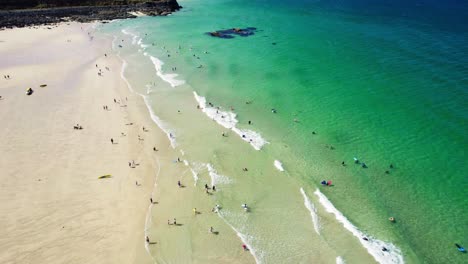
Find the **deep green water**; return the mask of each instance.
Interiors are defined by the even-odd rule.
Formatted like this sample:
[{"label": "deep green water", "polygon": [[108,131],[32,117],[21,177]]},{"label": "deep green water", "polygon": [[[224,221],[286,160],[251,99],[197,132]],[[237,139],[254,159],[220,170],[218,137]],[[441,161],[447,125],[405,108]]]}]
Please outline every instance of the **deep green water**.
[{"label": "deep green water", "polygon": [[[320,189],[345,216],[362,230],[379,238],[394,242],[410,262],[437,263],[465,263],[466,255],[457,252],[454,243],[468,246],[468,214],[466,210],[468,189],[466,153],[468,144],[467,132],[468,102],[468,29],[466,4],[428,2],[417,4],[397,2],[389,4],[360,1],[298,1],[293,4],[282,1],[260,1],[195,0],[180,2],[184,9],[168,17],[142,18],[111,23],[104,30],[118,34],[124,29],[139,35],[148,46],[145,52],[164,61],[163,72],[172,73],[171,67],[177,67],[177,76],[199,94],[225,108],[234,107],[241,128],[250,127],[271,143],[264,147],[272,158],[281,160],[290,176],[313,190],[322,179],[332,180],[335,187]],[[228,39],[211,38],[205,32],[234,27],[257,27],[255,36]],[[158,85],[168,85],[157,79],[154,68],[147,68],[150,80],[159,81]],[[366,163],[367,170],[353,163],[353,156]],[[389,225],[388,216],[395,216],[397,223]],[[152,66],[147,57],[142,57],[146,65]],[[279,111],[273,115],[270,108]],[[348,166],[340,166],[343,160]]]}]

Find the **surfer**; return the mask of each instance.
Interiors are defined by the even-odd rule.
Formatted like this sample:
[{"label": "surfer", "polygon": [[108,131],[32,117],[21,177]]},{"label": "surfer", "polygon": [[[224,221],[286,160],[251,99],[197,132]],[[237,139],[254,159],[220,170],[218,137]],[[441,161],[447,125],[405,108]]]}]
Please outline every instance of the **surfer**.
[{"label": "surfer", "polygon": [[245,203],[240,206],[247,212],[249,210],[249,206],[248,208],[247,203],[246,205]]},{"label": "surfer", "polygon": [[466,253],[466,252],[465,248],[464,248],[458,244],[456,242],[455,245],[457,247],[458,251],[465,253]]}]

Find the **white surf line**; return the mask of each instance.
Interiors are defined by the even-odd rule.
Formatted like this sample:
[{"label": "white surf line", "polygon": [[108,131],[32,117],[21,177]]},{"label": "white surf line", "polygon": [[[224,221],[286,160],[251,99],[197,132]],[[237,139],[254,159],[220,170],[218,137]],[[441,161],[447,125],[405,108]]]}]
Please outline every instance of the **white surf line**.
[{"label": "white surf line", "polygon": [[120,55],[116,55],[122,60],[123,63],[122,64],[120,75],[122,79],[123,79],[129,89],[132,93],[135,93],[135,90],[134,92],[133,88],[124,74],[126,69],[128,66],[128,65],[127,61],[120,57]]},{"label": "white surf line", "polygon": [[178,74],[172,73],[168,73],[164,74],[162,70],[162,65],[165,65],[162,61],[157,58],[153,56],[150,56],[146,53],[144,54],[149,57],[154,65],[156,72],[156,74],[164,81],[170,84],[173,88],[177,86],[185,84],[185,81],[176,79],[177,76],[178,78]]},{"label": "white surf line", "polygon": [[[190,170],[194,180],[194,186],[196,186],[198,181],[198,175],[193,169],[190,165],[190,162],[187,160],[183,160],[184,165],[190,168],[188,169]],[[183,152],[182,149],[181,152]]]},{"label": "white surf line", "polygon": [[[145,248],[147,252],[151,257],[154,263],[156,263],[156,259],[154,258],[150,252],[148,243],[146,243],[146,238],[148,235],[148,231],[150,227],[151,224],[152,226],[152,208],[153,204],[151,202],[150,204],[147,211],[145,222],[144,232]],[[156,161],[158,166],[158,170],[155,177],[153,189],[151,193],[152,198],[157,187],[157,180],[159,177],[161,167],[160,162],[158,157],[156,157]]]},{"label": "white surf line", "polygon": [[220,125],[224,127],[233,131],[240,136],[242,140],[250,143],[254,149],[259,150],[265,145],[269,143],[258,133],[254,131],[245,129],[240,129],[235,126],[239,122],[236,118],[236,114],[232,112],[226,112],[214,107],[207,106],[206,99],[205,97],[200,96],[194,91],[193,93],[195,98],[198,103],[201,110],[209,117],[215,121]]},{"label": "white surf line", "polygon": [[274,163],[274,165],[279,171],[284,172],[284,169],[281,162],[279,160],[275,160]]},{"label": "white surf line", "polygon": [[337,257],[336,258],[336,264],[345,264],[345,263],[344,259],[340,256],[339,256]]},{"label": "white surf line", "polygon": [[150,104],[148,100],[148,96],[143,95],[139,95],[143,97],[146,106],[154,123],[156,123],[159,128],[166,134],[171,144],[171,146],[174,150],[176,148],[177,144],[176,140],[175,133],[172,129],[170,129],[168,125],[155,114],[153,110],[150,106]]},{"label": "white surf line", "polygon": [[[357,237],[360,243],[366,248],[370,255],[372,255],[377,262],[387,264],[403,264],[404,262],[401,252],[396,246],[390,243],[386,243],[377,239],[368,236],[362,232],[355,226],[339,211],[335,208],[333,204],[329,201],[327,197],[321,193],[319,189],[314,192],[318,197],[320,202],[327,212],[334,214],[336,219],[343,224],[344,227]],[[383,246],[389,250],[387,252],[383,252],[382,250]],[[368,241],[362,239],[363,237],[367,237]]]},{"label": "white surf line", "polygon": [[[171,87],[174,87],[185,84],[185,81],[176,79],[179,75],[175,73],[164,73],[162,70],[162,65],[164,65],[164,62],[157,58],[148,54],[147,52],[144,52],[144,56],[149,57],[155,68],[157,76],[158,76],[164,81],[171,85]],[[136,45],[140,47],[141,48],[140,52],[141,52],[145,51],[148,46],[149,48],[149,45],[144,43],[142,38],[136,34],[128,31],[127,29],[122,29],[121,32],[126,35],[128,35],[132,37],[132,45]]]},{"label": "white surf line", "polygon": [[303,196],[304,200],[304,204],[307,209],[309,210],[314,228],[315,232],[319,235],[320,235],[320,229],[319,220],[316,207],[314,205],[306,194],[302,187],[301,189],[300,187],[300,191]]},{"label": "white surf line", "polygon": [[137,93],[132,87],[128,80],[125,76],[125,69],[126,69],[128,65],[126,61],[118,54],[117,55],[122,61],[122,66],[120,75],[121,77],[124,81],[131,92],[135,94],[140,95],[143,99],[153,121],[167,136],[170,142],[173,149],[175,149],[177,144],[176,142],[175,135],[174,131],[169,128],[169,126],[156,115],[150,105],[148,100],[148,96]]},{"label": "white surf line", "polygon": [[218,216],[229,226],[234,230],[236,234],[240,239],[242,242],[242,243],[246,245],[248,249],[248,252],[252,255],[254,259],[257,264],[261,264],[262,263],[259,258],[256,251],[247,240],[247,236],[241,233],[232,225],[227,221],[223,215],[222,210],[219,213],[218,211]]},{"label": "white surf line", "polygon": [[218,174],[211,164],[206,164],[206,167],[210,176],[211,180],[211,186],[217,185],[215,186],[217,186],[220,184],[228,184],[232,182],[232,181],[229,177],[222,175]]}]

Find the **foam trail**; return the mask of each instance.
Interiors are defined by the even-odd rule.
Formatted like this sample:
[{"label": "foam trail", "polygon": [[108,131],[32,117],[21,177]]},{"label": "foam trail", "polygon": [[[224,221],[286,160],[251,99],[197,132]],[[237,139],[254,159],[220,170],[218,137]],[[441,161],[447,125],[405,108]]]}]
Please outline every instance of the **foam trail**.
[{"label": "foam trail", "polygon": [[344,259],[340,256],[339,255],[336,259],[336,264],[345,264],[345,263]]},{"label": "foam trail", "polygon": [[[396,264],[394,263],[403,264],[404,261],[400,251],[397,247],[390,243],[386,243],[382,241],[369,237],[361,231],[355,226],[339,211],[332,204],[325,195],[324,195],[317,189],[314,193],[317,195],[321,204],[329,213],[333,213],[338,221],[342,223],[345,228],[350,231],[353,235],[357,237],[360,242],[374,258],[378,263],[383,263]],[[381,250],[384,246],[386,248],[390,251],[384,252]],[[368,241],[363,240],[362,237],[368,237]]]},{"label": "foam trail", "polygon": [[206,168],[208,169],[209,174],[211,178],[211,186],[216,185],[223,184],[227,184],[232,182],[233,181],[226,176],[218,174],[211,164],[206,164]]},{"label": "foam trail", "polygon": [[174,134],[175,133],[171,130],[169,128],[164,121],[163,121],[155,114],[153,110],[150,106],[150,104],[148,100],[148,96],[141,95],[143,98],[152,119],[158,126],[161,130],[165,132],[167,136],[170,141],[172,148],[176,149],[175,148],[177,144],[176,145],[176,140]]},{"label": "foam trail", "polygon": [[123,61],[120,74],[121,77],[125,82],[127,86],[131,92],[135,93],[135,92],[132,87],[128,80],[127,79],[124,75],[124,73],[128,65],[127,61],[125,61],[125,60],[121,58],[122,62]]},{"label": "foam trail", "polygon": [[[155,67],[156,72],[159,77],[164,81],[170,84],[172,88],[183,84],[186,82],[183,80],[178,80],[175,78],[179,75],[177,74],[164,74],[162,71],[162,65],[164,65],[164,63],[160,60],[155,57],[151,56],[149,56]],[[147,53],[144,54],[147,55]]]},{"label": "foam trail", "polygon": [[320,235],[320,229],[319,220],[316,207],[314,205],[310,200],[303,189],[304,188],[300,188],[300,191],[303,196],[304,200],[304,204],[307,209],[309,210],[314,228],[315,232],[319,235]]},{"label": "foam trail", "polygon": [[[152,56],[150,56],[145,51],[144,55],[150,57],[151,61],[154,65],[154,67],[156,70],[156,74],[164,81],[168,83],[173,87],[175,87],[183,84],[186,82],[183,80],[177,80],[176,77],[180,75],[174,73],[170,73],[164,74],[162,70],[162,65],[164,65],[164,62],[163,62],[157,58]],[[132,37],[132,43],[133,45],[137,45],[141,47],[141,51],[143,52],[149,45],[143,43],[143,39],[138,36],[137,34],[130,32],[125,29],[122,29],[122,33],[126,35],[128,35]]]},{"label": "foam trail", "polygon": [[[145,221],[144,234],[144,238],[145,240],[148,235],[148,231],[152,222],[152,204],[150,204],[148,208]],[[154,263],[156,263],[156,260],[150,252],[148,243],[145,242],[145,248],[147,252],[151,257],[152,258]],[[155,178],[156,180],[159,176],[161,167],[160,165],[159,158],[157,158],[156,161],[158,166],[158,170],[156,174]],[[155,179],[155,181],[152,193],[151,192],[151,197],[153,197],[153,194],[157,186],[157,182]]]},{"label": "foam trail", "polygon": [[123,34],[128,35],[132,37],[132,45],[136,45],[139,41],[140,40],[141,40],[138,35],[129,31],[125,29],[122,29],[121,31]]},{"label": "foam trail", "polygon": [[254,149],[259,150],[266,144],[269,142],[262,138],[260,134],[252,130],[240,129],[235,126],[239,122],[236,118],[236,114],[232,112],[225,112],[218,109],[214,107],[209,107],[206,102],[206,98],[199,96],[194,90],[194,96],[199,105],[201,109],[206,115],[214,120],[219,124],[224,127],[230,129],[240,136],[245,141],[250,143]]},{"label": "foam trail", "polygon": [[195,187],[198,181],[198,175],[191,167],[190,170],[194,179],[194,185]]},{"label": "foam trail", "polygon": [[274,163],[274,165],[279,171],[284,172],[284,169],[281,162],[279,160],[275,160]]},{"label": "foam trail", "polygon": [[235,227],[228,222],[223,215],[225,211],[221,210],[218,214],[223,221],[233,229],[237,236],[241,239],[242,243],[246,245],[250,253],[254,258],[254,259],[257,264],[261,264],[263,262],[261,262],[257,252],[252,246],[249,242],[247,236],[238,231]]},{"label": "foam trail", "polygon": [[[146,96],[139,94],[143,99],[152,119],[158,126],[161,130],[167,134],[169,140],[170,140],[172,148],[176,148],[176,142],[174,134],[174,132],[170,130],[166,124],[155,114],[153,110],[150,106],[150,104],[148,100],[148,96]],[[128,65],[126,61],[119,56],[119,57],[123,62],[121,70],[121,77],[126,83],[131,92],[138,94],[133,89],[131,85],[127,79],[124,75],[125,70]]]}]

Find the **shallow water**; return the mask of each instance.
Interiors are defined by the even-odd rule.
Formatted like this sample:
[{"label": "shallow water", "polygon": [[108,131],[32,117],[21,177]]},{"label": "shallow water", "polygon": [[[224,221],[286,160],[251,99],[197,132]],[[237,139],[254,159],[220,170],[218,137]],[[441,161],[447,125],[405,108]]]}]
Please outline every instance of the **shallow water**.
[{"label": "shallow water", "polygon": [[[99,31],[117,36],[123,48],[115,48],[128,63],[125,73],[134,90],[146,96],[154,115],[160,119],[175,147],[182,149],[190,163],[209,164],[223,177],[211,178],[206,164],[200,173],[200,183],[219,181],[220,192],[214,199],[228,208],[222,216],[225,222],[244,235],[244,239],[256,249],[255,256],[261,263],[285,260],[332,262],[355,260],[370,261],[366,257],[356,256],[336,246],[341,242],[331,237],[346,231],[337,222],[317,235],[310,211],[304,204],[304,195],[310,199],[320,214],[327,214],[314,193],[317,187],[350,222],[366,234],[399,247],[407,263],[462,263],[464,256],[456,251],[454,243],[467,245],[466,194],[467,186],[465,154],[467,143],[467,129],[468,45],[467,22],[462,15],[467,9],[466,5],[449,2],[444,4],[427,2],[423,6],[406,2],[379,3],[364,1],[300,1],[287,5],[282,1],[195,1],[180,1],[184,8],[171,16],[118,21],[103,26]],[[214,38],[204,33],[234,27],[257,27],[255,35],[228,39]],[[201,110],[193,92],[215,105]],[[245,215],[238,208],[242,202],[253,203],[252,214]],[[349,249],[363,246],[348,232]],[[321,180],[332,180],[333,187],[319,187]],[[354,156],[369,167],[353,164]],[[387,220],[391,215],[398,220],[393,224]],[[243,167],[249,167],[247,174],[242,171]]]}]

